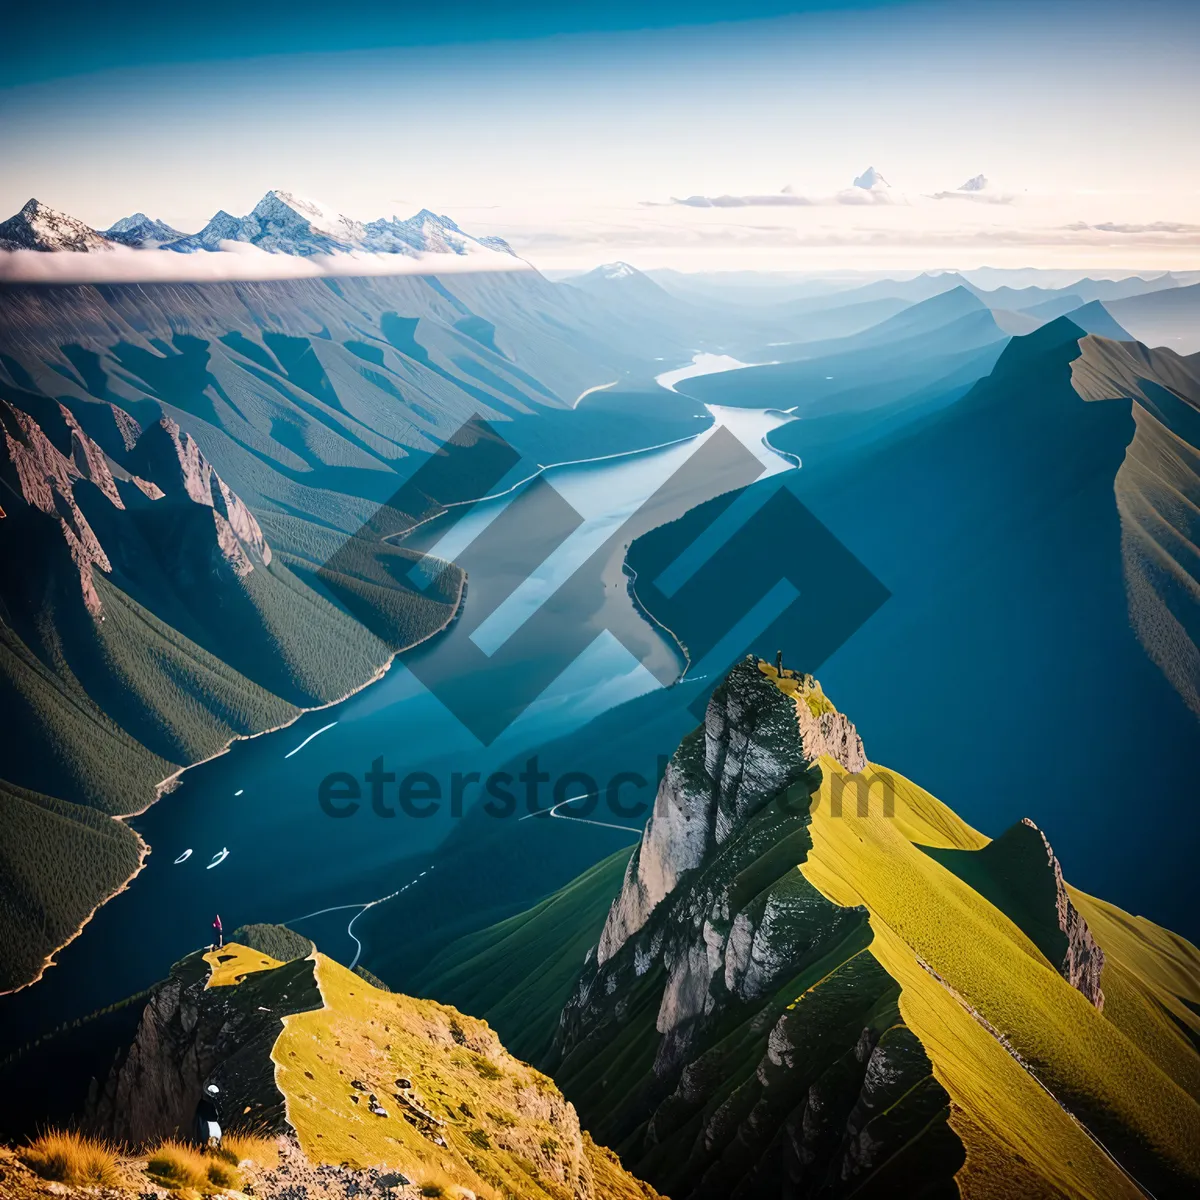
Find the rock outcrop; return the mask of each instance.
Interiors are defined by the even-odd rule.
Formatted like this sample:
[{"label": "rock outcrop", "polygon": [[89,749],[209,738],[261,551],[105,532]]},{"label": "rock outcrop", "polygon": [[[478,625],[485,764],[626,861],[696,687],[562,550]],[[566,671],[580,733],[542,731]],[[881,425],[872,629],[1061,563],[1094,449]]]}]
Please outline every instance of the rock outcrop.
[{"label": "rock outcrop", "polygon": [[0,419],[3,435],[0,451],[0,474],[7,486],[6,522],[21,522],[26,513],[37,514],[32,521],[43,538],[49,530],[42,526],[56,525],[59,538],[65,543],[79,578],[79,587],[88,611],[98,616],[101,605],[92,580],[93,566],[110,573],[112,565],[97,535],[81,509],[76,497],[76,486],[83,481],[93,483],[104,498],[117,508],[124,507],[102,450],[84,435],[68,412],[62,408],[62,419],[69,429],[70,443],[66,454],[57,447],[39,424],[28,414],[5,401],[0,401]]},{"label": "rock outcrop", "polygon": [[927,1184],[949,1179],[962,1161],[962,1147],[947,1125],[948,1099],[896,1007],[900,988],[874,959],[861,953],[872,939],[867,912],[829,902],[797,869],[811,849],[809,805],[825,754],[852,772],[867,765],[860,737],[810,676],[782,673],[751,659],[735,666],[710,701],[703,726],[684,740],[668,767],[642,845],[633,857],[600,938],[562,1015],[551,1064],[556,1078],[608,1140],[619,1140],[659,1185],[678,1197],[845,1194],[919,1140],[928,1164],[918,1172]]},{"label": "rock outcrop", "polygon": [[1071,900],[1064,880],[1061,865],[1044,833],[1028,818],[1024,818],[1022,823],[1036,831],[1040,837],[1055,884],[1055,910],[1058,926],[1066,941],[1066,948],[1060,961],[1054,963],[1065,979],[1085,996],[1098,1010],[1104,1008],[1104,996],[1101,986],[1101,977],[1105,959],[1103,951],[1095,940],[1085,919]]},{"label": "rock outcrop", "polygon": [[597,949],[597,965],[603,965],[646,921],[653,909],[672,891],[683,874],[697,867],[774,794],[798,777],[822,754],[829,754],[851,772],[862,770],[866,763],[862,743],[852,723],[827,700],[812,677],[785,672],[786,691],[769,680],[753,658],[734,668],[712,696],[702,728],[686,738],[667,766],[641,845],[630,862],[620,896],[615,900]]},{"label": "rock outcrop", "polygon": [[252,1127],[279,1132],[285,1129],[283,1097],[275,1086],[271,1050],[283,1027],[283,1017],[322,1006],[322,1000],[314,979],[312,962],[303,959],[247,975],[236,987],[208,988],[210,968],[200,951],[177,963],[168,979],[154,990],[146,1004],[134,1041],[117,1060],[107,1078],[90,1098],[84,1125],[115,1142],[141,1145],[163,1137],[192,1136],[201,1104],[209,1105],[223,1128]]},{"label": "rock outcrop", "polygon": [[219,476],[190,435],[183,433],[172,419],[165,417],[143,432],[129,457],[130,468],[140,477],[153,481],[168,500],[188,501],[211,510],[217,551],[236,575],[245,576],[257,565],[270,565],[271,553],[256,519],[246,506]]},{"label": "rock outcrop", "polygon": [[[85,433],[72,413],[62,405],[45,406],[40,421],[8,401],[0,400],[0,476],[8,487],[5,517],[10,527],[31,524],[25,538],[45,544],[52,522],[78,573],[79,590],[89,613],[99,618],[102,606],[93,578],[93,568],[111,575],[115,561],[135,561],[142,551],[147,529],[169,523],[175,535],[186,525],[188,538],[168,537],[162,557],[186,583],[201,575],[227,571],[238,579],[271,562],[271,550],[253,514],[220,477],[191,438],[167,417],[143,431],[127,416],[117,427],[122,437],[135,438],[125,464],[114,464],[99,444]],[[126,515],[114,520],[113,509]],[[208,515],[197,523],[201,509]]]},{"label": "rock outcrop", "polygon": [[[195,1132],[198,1115],[229,1130],[290,1134],[287,1170],[265,1179],[262,1194],[294,1198],[319,1179],[344,1178],[355,1196],[364,1169],[374,1181],[390,1169],[398,1186],[422,1187],[420,1194],[476,1196],[485,1190],[529,1200],[659,1200],[657,1193],[624,1170],[618,1159],[581,1129],[575,1110],[546,1076],[510,1056],[487,1024],[432,1002],[386,992],[316,952],[285,964],[238,942],[190,956],[150,996],[134,1039],[90,1101],[86,1126],[109,1139],[136,1146]],[[251,928],[295,948],[277,929]]]}]

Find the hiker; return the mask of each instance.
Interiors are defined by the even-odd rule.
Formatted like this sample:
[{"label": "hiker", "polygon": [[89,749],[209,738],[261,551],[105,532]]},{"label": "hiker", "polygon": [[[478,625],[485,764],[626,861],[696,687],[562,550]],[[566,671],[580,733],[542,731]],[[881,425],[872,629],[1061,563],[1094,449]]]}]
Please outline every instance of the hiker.
[{"label": "hiker", "polygon": [[220,916],[217,914],[211,926],[215,932],[216,940],[216,948],[223,948],[223,929]]}]

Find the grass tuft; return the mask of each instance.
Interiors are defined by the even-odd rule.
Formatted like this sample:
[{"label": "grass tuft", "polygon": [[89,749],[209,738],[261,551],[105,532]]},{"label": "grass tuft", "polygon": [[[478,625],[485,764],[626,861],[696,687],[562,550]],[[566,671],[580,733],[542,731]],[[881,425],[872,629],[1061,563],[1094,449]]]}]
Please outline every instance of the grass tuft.
[{"label": "grass tuft", "polygon": [[230,1132],[223,1135],[220,1145],[213,1151],[213,1155],[235,1166],[245,1161],[250,1161],[268,1169],[277,1165],[279,1160],[279,1148],[277,1139],[266,1135],[246,1132]]},{"label": "grass tuft", "polygon": [[237,1167],[224,1159],[211,1154],[208,1158],[206,1171],[208,1183],[218,1188],[231,1189],[241,1188],[241,1177]]},{"label": "grass tuft", "polygon": [[202,1192],[210,1192],[215,1188],[237,1188],[241,1181],[236,1166],[228,1161],[226,1157],[207,1153],[194,1146],[174,1140],[164,1140],[149,1154],[146,1172],[153,1180],[170,1189],[191,1189]]},{"label": "grass tuft", "polygon": [[176,1189],[186,1188],[201,1189],[208,1183],[208,1162],[203,1154],[193,1146],[172,1140],[167,1140],[160,1143],[148,1156],[146,1172],[152,1179],[166,1187]]},{"label": "grass tuft", "polygon": [[39,1176],[48,1180],[75,1185],[119,1186],[123,1181],[117,1154],[109,1144],[103,1141],[86,1137],[74,1131],[48,1131],[35,1139],[18,1153],[21,1161]]}]

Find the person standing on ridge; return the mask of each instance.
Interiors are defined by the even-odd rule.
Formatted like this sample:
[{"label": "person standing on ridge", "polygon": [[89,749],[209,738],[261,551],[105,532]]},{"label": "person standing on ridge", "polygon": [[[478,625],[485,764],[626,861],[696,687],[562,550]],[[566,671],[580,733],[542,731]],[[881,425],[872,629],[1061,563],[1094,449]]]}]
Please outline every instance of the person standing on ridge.
[{"label": "person standing on ridge", "polygon": [[216,948],[222,948],[223,944],[223,928],[220,916],[217,914],[211,926],[215,932],[216,944]]}]

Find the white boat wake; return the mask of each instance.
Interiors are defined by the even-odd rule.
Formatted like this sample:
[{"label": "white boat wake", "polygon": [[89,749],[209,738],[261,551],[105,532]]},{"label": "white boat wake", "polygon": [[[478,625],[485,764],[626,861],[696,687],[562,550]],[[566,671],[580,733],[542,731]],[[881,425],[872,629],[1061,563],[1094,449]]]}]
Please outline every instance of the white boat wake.
[{"label": "white boat wake", "polygon": [[207,865],[206,869],[210,870],[221,864],[228,856],[230,852],[228,848],[224,848],[214,856],[211,862]]},{"label": "white boat wake", "polygon": [[284,755],[285,759],[292,757],[312,741],[312,740],[338,723],[337,721],[333,721],[317,730],[306,738],[290,752]]},{"label": "white boat wake", "polygon": [[177,865],[188,860],[194,851],[190,847],[182,852],[173,862]]}]

